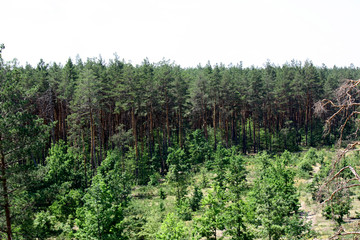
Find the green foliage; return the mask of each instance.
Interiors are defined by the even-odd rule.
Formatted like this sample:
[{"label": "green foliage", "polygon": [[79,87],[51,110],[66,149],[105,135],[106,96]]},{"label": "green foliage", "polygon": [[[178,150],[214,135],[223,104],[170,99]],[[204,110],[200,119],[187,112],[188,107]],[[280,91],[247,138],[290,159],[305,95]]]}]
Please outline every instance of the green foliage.
[{"label": "green foliage", "polygon": [[[48,238],[71,239],[116,239],[128,237],[132,239],[154,239],[164,217],[171,211],[175,215],[164,221],[164,236],[175,239],[171,234],[179,227],[173,221],[189,220],[194,216],[204,215],[194,222],[201,236],[214,237],[217,230],[224,229],[224,233],[235,239],[266,238],[298,238],[307,232],[308,226],[299,215],[299,197],[294,186],[294,167],[299,178],[310,178],[321,163],[320,171],[315,173],[309,187],[314,200],[318,189],[331,169],[330,159],[312,147],[303,156],[285,151],[280,158],[271,158],[265,152],[250,158],[248,167],[238,152],[255,153],[265,150],[273,153],[284,150],[299,151],[303,147],[333,144],[338,131],[323,139],[321,119],[314,118],[313,103],[325,96],[331,96],[339,83],[339,79],[360,76],[359,68],[317,68],[308,60],[305,64],[295,61],[277,67],[269,62],[262,68],[245,68],[240,64],[226,67],[221,64],[185,69],[165,60],[153,65],[146,58],[140,66],[120,61],[117,56],[107,64],[101,59],[89,59],[85,62],[78,58],[74,64],[70,58],[65,65],[47,64],[42,60],[34,67],[27,65],[21,68],[16,61],[5,63],[0,54],[0,163],[2,184],[0,188],[0,230],[7,232],[6,219],[11,221],[14,238],[44,239]],[[350,200],[342,192],[324,211],[325,216],[341,222],[349,210]],[[134,197],[148,202],[148,206],[138,210],[136,204],[129,208],[131,187],[135,189]],[[359,164],[359,156],[355,154],[343,160],[340,167]],[[198,184],[207,193],[212,182],[218,186],[204,198]],[[357,128],[351,121],[344,131],[345,136]],[[339,177],[347,181],[352,172],[344,171]],[[332,129],[337,129],[340,121],[334,117]],[[188,194],[192,180],[196,183],[192,193]],[[167,182],[163,184],[161,178],[166,175]],[[248,185],[246,166],[250,173]],[[201,199],[204,205],[198,209]],[[0,53],[5,47],[0,44]],[[187,222],[190,229],[193,222]],[[325,194],[319,197],[324,201]]]},{"label": "green foliage", "polygon": [[77,213],[78,217],[76,224],[79,228],[75,235],[80,239],[124,239],[123,232],[124,227],[123,222],[123,209],[124,207],[122,203],[117,201],[116,193],[107,185],[101,175],[94,176],[93,182],[84,197],[84,207],[78,209]]},{"label": "green foliage", "polygon": [[127,206],[128,202],[130,201],[130,197],[129,197],[131,190],[132,183],[132,179],[130,175],[127,171],[123,171],[122,165],[120,159],[119,152],[115,150],[116,151],[109,151],[106,158],[104,160],[101,165],[98,169],[98,173],[104,181],[109,188],[113,195],[115,201],[122,204],[122,206]]},{"label": "green foliage", "polygon": [[211,147],[207,140],[205,139],[204,135],[201,130],[195,130],[187,135],[186,144],[186,150],[189,160],[192,164],[196,164],[205,162],[205,161],[210,159],[211,157],[212,152]]},{"label": "green foliage", "polygon": [[82,170],[82,166],[79,166],[76,157],[77,157],[73,151],[63,141],[59,141],[50,148],[48,155],[46,159],[46,167],[45,165],[46,173],[44,179],[47,185],[56,185],[60,186],[62,183],[69,182],[73,188],[78,188],[82,187],[84,188],[86,184],[84,180],[83,172],[78,170]]},{"label": "green foliage", "polygon": [[[322,212],[323,216],[324,216],[328,219],[332,219],[339,225],[343,223],[344,221],[343,219],[345,215],[349,215],[351,208],[351,198],[347,197],[336,196],[336,197],[332,199],[330,203],[325,206]],[[336,194],[339,195],[339,193]]]},{"label": "green foliage", "polygon": [[49,208],[49,209],[53,216],[57,216],[56,217],[59,221],[64,223],[68,221],[68,220],[72,221],[75,216],[77,208],[83,205],[82,199],[83,193],[81,190],[75,189],[71,189],[69,192],[64,195],[59,195],[57,198]]},{"label": "green foliage", "polygon": [[313,169],[313,167],[310,161],[307,160],[309,159],[303,159],[298,165],[299,172],[299,176],[305,178],[309,178],[311,174],[311,172]]},{"label": "green foliage", "polygon": [[[352,205],[353,198],[351,197],[352,193],[351,189],[343,188],[346,184],[346,180],[347,181],[353,178],[353,173],[350,171],[344,171],[339,174],[338,178],[333,180],[332,185],[328,187],[328,191],[326,195],[322,191],[323,197],[322,201],[331,197],[332,199],[328,201],[323,209],[322,214],[328,219],[334,220],[337,224],[341,225],[344,221],[343,219],[345,215],[349,215]],[[337,168],[338,169],[348,166],[348,159],[344,157],[341,162]]]},{"label": "green foliage", "polygon": [[83,198],[84,206],[80,208],[78,208],[76,213],[78,218],[76,224],[79,228],[75,235],[80,239],[126,239],[123,233],[124,227],[124,210],[127,206],[129,201],[130,185],[130,181],[126,172],[122,172],[121,164],[116,151],[114,152],[109,152],[107,157],[98,169],[97,175],[93,178],[92,183]]},{"label": "green foliage", "polygon": [[201,190],[198,186],[195,186],[194,189],[193,193],[190,199],[190,207],[192,210],[193,211],[197,211],[200,207],[200,203],[203,197],[203,194]]},{"label": "green foliage", "polygon": [[156,239],[159,240],[183,240],[190,239],[189,236],[188,229],[187,229],[182,221],[176,217],[176,215],[172,213],[169,213],[163,222],[159,230],[156,235]]},{"label": "green foliage", "polygon": [[230,161],[230,157],[232,153],[230,149],[228,149],[224,148],[221,144],[219,144],[214,155],[213,166],[213,168],[216,174],[215,180],[219,185],[221,188],[224,184],[226,172],[226,167],[229,163]]},{"label": "green foliage", "polygon": [[208,172],[206,168],[204,167],[203,166],[200,170],[201,177],[200,178],[200,185],[202,189],[204,189],[208,187],[209,182],[208,175],[207,177]]},{"label": "green foliage", "polygon": [[[0,204],[1,208],[0,221],[0,227],[1,231],[6,233],[8,239],[30,233],[32,229],[28,230],[27,229],[34,218],[33,212],[28,208],[29,204],[33,204],[34,199],[26,194],[28,189],[32,187],[28,178],[32,173],[35,166],[43,162],[43,153],[48,135],[48,127],[44,125],[44,120],[34,115],[34,105],[30,103],[29,99],[32,93],[36,91],[36,87],[32,86],[27,89],[22,87],[20,70],[16,68],[6,67],[3,65],[3,61],[0,56],[0,176],[1,180],[0,195]],[[4,49],[2,44],[0,49]]]},{"label": "green foliage", "polygon": [[[29,194],[33,194],[36,202],[43,204],[36,205],[40,211],[34,220],[33,233],[36,237],[41,238],[46,231],[48,237],[61,235],[62,237],[73,236],[74,232],[73,227],[77,209],[83,205],[82,196],[83,198],[83,190],[86,185],[82,167],[77,164],[76,155],[62,140],[58,143],[53,145],[49,151],[49,155],[46,159],[47,166],[40,166],[36,172],[37,177],[42,177],[33,188],[29,189]],[[35,220],[39,218],[37,222]],[[41,224],[45,222],[47,224]]]},{"label": "green foliage", "polygon": [[225,213],[225,218],[226,234],[230,236],[234,239],[252,239],[252,234],[248,232],[246,225],[248,221],[246,212],[250,211],[247,205],[243,200],[246,191],[248,187],[246,183],[246,176],[247,172],[245,168],[243,157],[239,155],[236,155],[235,151],[233,150],[230,160],[229,169],[226,175],[226,180],[228,188],[227,197],[228,201]]},{"label": "green foliage", "polygon": [[184,221],[190,221],[192,218],[191,207],[191,203],[189,199],[190,198],[184,198],[180,200],[182,201],[177,201],[176,206],[176,212],[179,218]]},{"label": "green foliage", "polygon": [[308,186],[308,190],[312,195],[312,199],[314,200],[318,200],[321,202],[325,200],[325,196],[324,193],[320,192],[319,193],[319,189],[324,182],[326,178],[330,172],[332,167],[331,161],[329,160],[327,161],[323,161],[323,162],[318,172],[313,176],[313,180],[311,182]]},{"label": "green foliage", "polygon": [[195,224],[194,229],[196,233],[200,234],[200,236],[208,238],[212,237],[216,238],[217,230],[223,230],[225,225],[225,219],[223,214],[225,207],[225,194],[223,190],[218,186],[214,186],[214,190],[209,192],[207,196],[202,200],[202,206],[205,211],[201,217],[195,219]]},{"label": "green foliage", "polygon": [[176,198],[177,202],[180,202],[184,196],[185,196],[188,182],[188,174],[187,174],[190,166],[189,165],[188,161],[186,160],[186,156],[184,150],[180,148],[177,149],[169,148],[169,153],[168,155],[167,162],[169,166],[169,171],[167,175],[167,179],[170,185],[172,185],[175,191]]},{"label": "green foliage", "polygon": [[54,227],[55,223],[55,216],[53,216],[48,212],[40,211],[42,212],[39,212],[35,215],[34,224],[35,237],[39,239],[47,239],[52,236],[59,234],[55,229]]},{"label": "green foliage", "polygon": [[310,148],[304,155],[300,160],[300,163],[298,163],[298,172],[299,176],[305,178],[309,178],[313,173],[313,166],[315,166],[317,164],[323,164],[324,158],[323,154],[319,153],[317,153],[316,149],[312,148]]},{"label": "green foliage", "polygon": [[165,200],[166,199],[166,195],[165,191],[161,188],[160,187],[159,194],[160,199]]},{"label": "green foliage", "polygon": [[255,214],[253,220],[255,225],[259,227],[260,236],[270,239],[278,239],[288,233],[292,233],[297,234],[292,237],[298,237],[309,230],[308,226],[304,224],[304,220],[299,220],[297,225],[293,226],[293,218],[300,218],[299,213],[299,203],[297,191],[294,185],[294,172],[285,166],[283,158],[274,158],[272,163],[265,161],[263,165],[264,167],[256,181],[254,186],[250,194],[251,200],[254,207]]},{"label": "green foliage", "polygon": [[306,153],[304,156],[304,160],[305,160],[311,164],[314,165],[317,163],[322,163],[322,160],[320,156],[320,159],[315,148],[310,148]]},{"label": "green foliage", "polygon": [[234,200],[230,202],[226,209],[226,211],[224,217],[226,231],[226,235],[231,236],[233,240],[234,239],[241,240],[246,240],[253,239],[253,234],[248,230],[247,225],[248,223],[247,214],[246,214],[250,209],[243,200],[239,199],[240,200]]},{"label": "green foliage", "polygon": [[230,193],[235,194],[236,198],[240,198],[241,193],[243,193],[247,186],[246,185],[246,176],[247,172],[245,168],[245,165],[243,157],[241,155],[237,155],[233,149],[232,155],[230,157],[230,162],[227,173],[226,174],[226,181],[228,184],[229,189]]},{"label": "green foliage", "polygon": [[150,176],[150,181],[149,179],[148,185],[155,186],[159,184],[159,180],[161,179],[161,176],[159,172],[156,172]]}]

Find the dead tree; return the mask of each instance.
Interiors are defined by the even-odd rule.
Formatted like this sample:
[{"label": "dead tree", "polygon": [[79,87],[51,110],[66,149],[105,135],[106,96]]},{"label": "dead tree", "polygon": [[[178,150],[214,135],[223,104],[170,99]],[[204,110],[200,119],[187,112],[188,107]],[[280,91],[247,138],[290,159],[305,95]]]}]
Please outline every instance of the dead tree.
[{"label": "dead tree", "polygon": [[[360,115],[360,80],[354,80],[346,79],[335,92],[335,100],[331,100],[325,99],[316,103],[315,106],[315,113],[318,115],[327,116],[324,132],[325,135],[329,134],[336,122],[340,123],[339,130],[339,138],[337,144],[340,148],[344,140],[349,141],[344,149],[339,151],[332,164],[331,170],[325,181],[319,189],[318,197],[319,196],[323,197],[326,190],[328,190],[328,193],[323,200],[322,203],[323,204],[333,201],[334,197],[342,191],[346,191],[354,187],[360,186],[360,177],[355,167],[350,165],[342,167],[340,167],[342,162],[347,154],[352,151],[360,151],[360,148],[356,147],[360,145],[360,141],[356,140],[360,125],[358,115]],[[342,236],[351,235],[360,235],[360,230],[348,231],[341,225],[338,230],[330,239],[337,239]],[[349,127],[350,123],[354,123],[356,128],[351,134],[345,134],[344,130]],[[342,177],[347,170],[351,173],[352,178],[346,180]]]}]

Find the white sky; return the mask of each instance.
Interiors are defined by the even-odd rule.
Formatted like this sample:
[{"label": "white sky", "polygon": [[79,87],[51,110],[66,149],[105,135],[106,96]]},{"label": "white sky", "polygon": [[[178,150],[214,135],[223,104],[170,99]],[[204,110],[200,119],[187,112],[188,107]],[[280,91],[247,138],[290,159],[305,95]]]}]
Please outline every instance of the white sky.
[{"label": "white sky", "polygon": [[324,63],[328,66],[348,66],[352,63],[360,67],[360,20],[359,16],[360,1],[356,0],[205,0],[52,0],[2,0],[0,4],[0,43],[4,43],[6,48],[3,52],[3,58],[7,61],[17,58],[22,66],[27,62],[35,66],[41,58],[46,62],[65,63],[70,56],[73,60],[78,53],[82,59],[101,56],[106,60],[113,58],[115,52],[122,58],[135,64],[141,63],[147,56],[151,62],[158,62],[163,58],[172,60],[183,67],[196,66],[200,63],[204,65],[209,61],[213,64],[222,62],[226,65],[231,63],[236,64],[243,60],[244,66],[262,66],[268,59],[279,66],[293,59],[303,61],[309,59],[319,66]]}]

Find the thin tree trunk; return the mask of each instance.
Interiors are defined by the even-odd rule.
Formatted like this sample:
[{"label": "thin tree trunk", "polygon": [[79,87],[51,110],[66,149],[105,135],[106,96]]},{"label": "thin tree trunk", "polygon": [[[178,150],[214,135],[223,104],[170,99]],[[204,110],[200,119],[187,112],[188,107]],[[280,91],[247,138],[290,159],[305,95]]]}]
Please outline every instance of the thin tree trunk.
[{"label": "thin tree trunk", "polygon": [[90,141],[91,145],[90,152],[91,161],[92,169],[95,169],[94,152],[95,152],[94,149],[94,124],[92,112],[92,110],[90,107],[90,126],[91,136]]},{"label": "thin tree trunk", "polygon": [[136,164],[135,173],[137,179],[138,177],[138,160],[139,156],[138,149],[137,134],[136,125],[135,113],[135,109],[136,108],[132,107],[131,116],[132,125],[134,141],[135,146]]},{"label": "thin tree trunk", "polygon": [[228,139],[229,141],[228,136],[229,136],[228,131],[228,120],[226,117],[225,122],[225,133],[226,147],[228,147]]},{"label": "thin tree trunk", "polygon": [[163,163],[163,157],[161,144],[160,135],[160,130],[159,130],[157,135],[158,149],[160,156],[160,168],[161,168],[160,170],[162,175],[166,174],[165,173],[165,169]]},{"label": "thin tree trunk", "polygon": [[6,174],[5,154],[4,154],[2,146],[2,140],[0,135],[0,137],[1,161],[1,176],[3,192],[4,203],[3,207],[4,206],[6,222],[7,229],[6,227],[6,232],[8,239],[9,240],[13,239],[12,238],[12,229],[11,222],[10,207],[10,203],[8,189]]},{"label": "thin tree trunk", "polygon": [[202,113],[203,117],[202,115],[203,121],[203,126],[204,130],[205,138],[208,139],[207,124],[206,117],[206,110],[204,106],[203,107],[203,115]]},{"label": "thin tree trunk", "polygon": [[308,110],[306,109],[305,124],[305,146],[309,145],[308,144]]},{"label": "thin tree trunk", "polygon": [[258,147],[257,150],[258,148],[258,153],[261,149],[260,150],[261,144],[261,134],[260,125],[260,121],[257,122],[258,130],[258,139],[257,143]]},{"label": "thin tree trunk", "polygon": [[[53,100],[53,92],[54,91],[50,90],[50,103],[51,107],[49,108],[51,108],[50,119],[52,125],[53,125],[54,119],[55,112],[55,108]],[[51,134],[52,144],[55,144],[56,141],[55,136],[55,131],[54,126],[52,126],[51,130]]]},{"label": "thin tree trunk", "polygon": [[86,166],[87,164],[85,150],[85,142],[84,137],[84,133],[82,130],[82,137],[83,151],[84,163],[84,167],[85,183],[85,188],[87,188],[87,166]]},{"label": "thin tree trunk", "polygon": [[150,157],[151,159],[152,157],[152,153],[153,155],[152,151],[151,136],[150,125],[151,127],[151,114],[149,111],[147,115],[148,116],[147,121],[147,127],[146,131],[147,137],[148,150]]},{"label": "thin tree trunk", "polygon": [[310,107],[309,112],[310,117],[309,115],[310,121],[310,146],[313,146],[313,124],[312,111],[311,113],[312,109]]},{"label": "thin tree trunk", "polygon": [[[250,144],[252,140],[252,132],[251,125],[251,121],[249,118],[248,125],[249,139]],[[249,153],[251,150],[251,146],[249,146]]]},{"label": "thin tree trunk", "polygon": [[231,137],[233,145],[237,145],[238,143],[237,141],[236,128],[237,123],[236,118],[236,113],[237,112],[233,111],[232,116],[232,133]]},{"label": "thin tree trunk", "polygon": [[266,113],[264,117],[264,121],[263,124],[264,128],[265,142],[265,149],[268,150],[268,114]]},{"label": "thin tree trunk", "polygon": [[171,145],[170,138],[170,130],[169,115],[169,110],[168,101],[166,104],[166,121],[167,137],[167,147]]},{"label": "thin tree trunk", "polygon": [[182,147],[182,124],[181,109],[181,105],[179,108],[179,145],[181,149]]},{"label": "thin tree trunk", "polygon": [[256,153],[256,125],[255,116],[253,119],[253,152]]},{"label": "thin tree trunk", "polygon": [[59,139],[63,139],[62,132],[63,134],[62,127],[62,119],[63,115],[62,110],[63,112],[62,105],[62,100],[59,100],[58,104],[59,112],[57,127],[58,127],[58,131]]},{"label": "thin tree trunk", "polygon": [[163,147],[162,149],[164,158],[162,158],[162,164],[164,170],[165,168],[165,172],[167,170],[166,161],[165,155],[166,157],[167,155],[167,136],[165,127],[161,129],[163,129]]},{"label": "thin tree trunk", "polygon": [[246,154],[247,150],[246,135],[246,121],[245,116],[242,116],[241,118],[242,134],[242,146],[243,154]]},{"label": "thin tree trunk", "polygon": [[62,110],[62,114],[63,114],[62,118],[62,122],[63,126],[62,127],[63,135],[63,139],[65,142],[66,143],[67,143],[66,130],[66,120],[67,112],[66,114],[67,107],[66,109],[66,105],[65,103],[65,108],[64,110],[64,106],[63,102],[65,101],[62,101],[62,105],[61,103],[63,109]]},{"label": "thin tree trunk", "polygon": [[216,151],[217,146],[216,131],[216,100],[213,105],[213,123],[214,139],[214,148]]}]

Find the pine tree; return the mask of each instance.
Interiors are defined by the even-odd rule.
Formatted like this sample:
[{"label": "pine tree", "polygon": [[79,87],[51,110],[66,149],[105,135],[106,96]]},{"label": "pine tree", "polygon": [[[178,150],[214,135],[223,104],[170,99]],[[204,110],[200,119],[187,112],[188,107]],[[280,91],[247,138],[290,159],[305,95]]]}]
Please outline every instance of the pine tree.
[{"label": "pine tree", "polygon": [[294,174],[291,169],[285,167],[285,163],[286,159],[280,158],[272,159],[266,154],[262,154],[260,158],[262,162],[262,170],[250,194],[251,201],[254,207],[255,215],[254,224],[259,227],[260,236],[265,237],[270,240],[273,239],[279,239],[287,234],[294,235],[291,237],[298,237],[310,230],[309,227],[299,216],[299,201],[297,191],[294,185]]},{"label": "pine tree", "polygon": [[[20,86],[20,78],[18,73],[18,69],[5,66],[0,56],[0,175],[1,182],[0,195],[0,202],[4,212],[0,216],[0,229],[4,229],[6,236],[2,236],[9,240],[13,239],[14,234],[13,229],[14,222],[18,223],[25,213],[20,209],[24,206],[17,206],[11,203],[17,195],[13,195],[19,191],[21,188],[26,187],[26,184],[18,178],[26,174],[25,167],[33,166],[39,163],[39,154],[44,146],[42,137],[47,137],[41,132],[45,130],[40,119],[33,115],[31,106],[28,101],[26,91]],[[4,48],[1,44],[0,52]],[[2,224],[5,222],[5,226]]]}]

